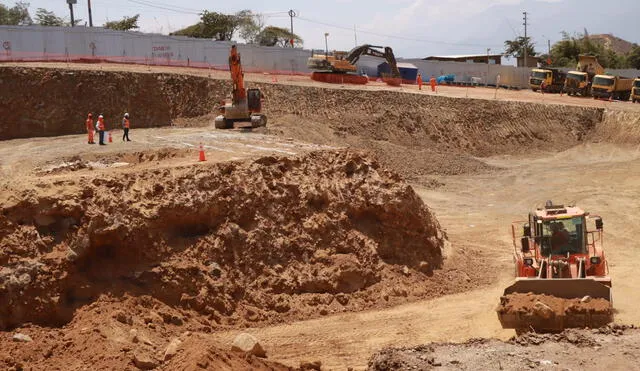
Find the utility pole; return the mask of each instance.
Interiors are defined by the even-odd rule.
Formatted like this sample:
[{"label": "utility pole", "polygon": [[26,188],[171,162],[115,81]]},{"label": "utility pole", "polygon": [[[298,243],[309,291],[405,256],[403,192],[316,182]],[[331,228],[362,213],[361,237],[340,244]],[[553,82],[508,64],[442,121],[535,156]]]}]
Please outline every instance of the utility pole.
[{"label": "utility pole", "polygon": [[528,24],[527,21],[527,12],[525,11],[523,12],[524,18],[524,24],[523,22],[524,28],[524,67],[528,67],[528,47],[527,28]]},{"label": "utility pole", "polygon": [[71,26],[73,27],[75,26],[75,22],[73,9],[73,5],[77,3],[77,0],[67,0],[67,2],[69,6],[70,12]]},{"label": "utility pole", "polygon": [[355,47],[359,46],[358,45],[357,36],[356,26],[354,23],[354,31]]},{"label": "utility pole", "polygon": [[293,37],[294,33],[293,26],[293,18],[297,16],[296,12],[295,11],[291,9],[292,10],[289,10],[288,14],[290,17],[291,27],[290,32],[291,30],[291,37],[290,42],[292,49],[294,45],[294,41]]},{"label": "utility pole", "polygon": [[89,27],[93,27],[92,16],[91,0],[87,0],[88,4],[88,9],[89,23]]},{"label": "utility pole", "polygon": [[490,70],[489,53],[491,50],[491,48],[487,48],[487,72],[486,87],[488,87],[489,78]]},{"label": "utility pole", "polygon": [[329,33],[326,33],[324,34],[325,38],[325,57],[328,61],[328,39]]}]

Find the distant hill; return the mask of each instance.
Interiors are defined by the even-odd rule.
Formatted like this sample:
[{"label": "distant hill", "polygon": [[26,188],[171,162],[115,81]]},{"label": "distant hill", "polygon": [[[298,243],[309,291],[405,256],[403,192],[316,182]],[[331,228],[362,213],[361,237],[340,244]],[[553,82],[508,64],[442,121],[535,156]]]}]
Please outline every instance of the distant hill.
[{"label": "distant hill", "polygon": [[594,35],[589,35],[589,39],[604,46],[605,48],[610,49],[619,54],[626,54],[631,51],[635,44],[610,34],[592,34]]}]

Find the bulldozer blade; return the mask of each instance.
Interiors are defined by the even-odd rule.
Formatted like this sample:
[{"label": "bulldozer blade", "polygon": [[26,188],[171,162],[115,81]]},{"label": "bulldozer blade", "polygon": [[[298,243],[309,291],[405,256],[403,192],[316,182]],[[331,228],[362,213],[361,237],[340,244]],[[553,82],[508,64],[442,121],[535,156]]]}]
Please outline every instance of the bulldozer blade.
[{"label": "bulldozer blade", "polygon": [[517,279],[515,283],[508,287],[504,291],[504,295],[515,293],[523,293],[544,294],[566,299],[581,298],[585,296],[589,296],[593,298],[602,298],[611,301],[611,287],[599,281],[587,278],[580,279],[564,278],[548,279],[527,278],[523,279]]},{"label": "bulldozer blade", "polygon": [[504,290],[504,295],[518,293],[527,294],[525,293],[542,294],[567,299],[582,298],[586,296],[596,299],[600,298],[608,301],[610,305],[607,312],[595,312],[587,311],[579,313],[550,313],[542,311],[533,310],[522,312],[513,312],[498,310],[498,316],[503,328],[512,328],[519,332],[534,330],[540,332],[559,332],[566,328],[597,328],[605,325],[613,321],[611,287],[607,285],[608,281],[603,282],[592,279],[517,279],[515,283]]}]

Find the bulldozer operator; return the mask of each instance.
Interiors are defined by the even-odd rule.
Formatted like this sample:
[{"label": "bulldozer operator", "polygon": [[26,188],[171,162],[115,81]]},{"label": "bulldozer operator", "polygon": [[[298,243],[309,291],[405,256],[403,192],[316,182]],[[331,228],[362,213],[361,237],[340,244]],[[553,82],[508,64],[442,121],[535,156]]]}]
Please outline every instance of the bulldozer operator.
[{"label": "bulldozer operator", "polygon": [[570,242],[570,235],[561,221],[551,223],[550,227],[552,232],[551,239],[551,252],[553,255],[557,255],[561,254],[564,249],[565,251]]}]

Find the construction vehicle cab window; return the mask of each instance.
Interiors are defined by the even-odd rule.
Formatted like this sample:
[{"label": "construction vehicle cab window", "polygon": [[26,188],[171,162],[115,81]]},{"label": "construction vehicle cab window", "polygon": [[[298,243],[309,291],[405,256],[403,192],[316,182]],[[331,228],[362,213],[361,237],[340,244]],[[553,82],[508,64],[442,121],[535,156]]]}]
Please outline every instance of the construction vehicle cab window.
[{"label": "construction vehicle cab window", "polygon": [[613,85],[615,81],[613,77],[613,76],[609,78],[610,77],[600,76],[596,76],[594,79],[594,85],[612,86]]},{"label": "construction vehicle cab window", "polygon": [[540,79],[546,79],[549,74],[549,72],[542,71],[538,70],[534,70],[531,75],[532,77]]},{"label": "construction vehicle cab window", "polygon": [[575,217],[570,219],[558,220],[549,220],[541,221],[542,229],[542,247],[541,251],[543,256],[560,255],[565,255],[568,253],[586,253],[584,242],[583,217]]},{"label": "construction vehicle cab window", "polygon": [[567,79],[571,79],[581,82],[585,81],[587,77],[584,73],[571,72],[567,74]]}]

